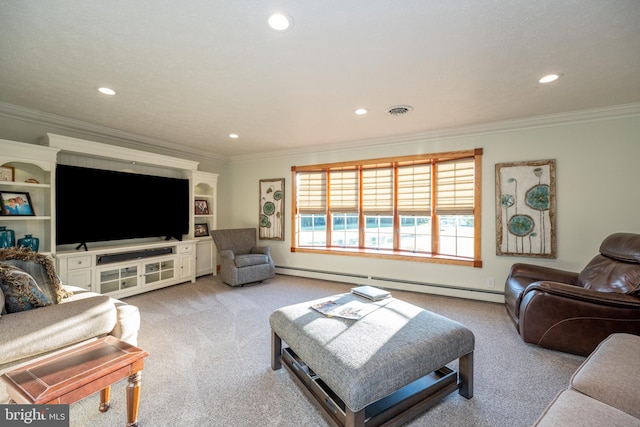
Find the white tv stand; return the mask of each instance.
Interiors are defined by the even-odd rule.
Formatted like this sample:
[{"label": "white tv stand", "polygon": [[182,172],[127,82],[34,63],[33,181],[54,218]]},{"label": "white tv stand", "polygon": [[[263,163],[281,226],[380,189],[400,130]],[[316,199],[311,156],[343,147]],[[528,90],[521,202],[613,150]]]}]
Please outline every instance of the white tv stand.
[{"label": "white tv stand", "polygon": [[101,247],[84,251],[66,251],[57,253],[58,270],[62,283],[79,287],[120,298],[189,281],[195,282],[196,278],[195,260],[196,256],[196,240],[184,240],[182,241],[162,241],[155,243]]},{"label": "white tv stand", "polygon": [[[189,221],[189,231],[181,241],[142,241],[130,240],[120,245],[116,242],[106,242],[102,245],[94,243],[89,245],[89,251],[73,250],[66,246],[52,247],[52,255],[56,258],[58,271],[63,283],[118,297],[124,297],[188,281],[195,282],[197,275],[215,273],[214,269],[203,270],[203,266],[216,265],[213,251],[203,245],[209,236],[202,237],[194,235],[195,216],[192,212]],[[40,140],[40,144],[59,150],[59,155],[72,156],[76,166],[90,167],[97,163],[105,169],[131,171],[136,167],[144,167],[146,172],[168,172],[190,180],[190,207],[194,205],[194,198],[207,196],[211,212],[208,229],[215,229],[215,180],[204,190],[200,190],[200,175],[218,176],[198,171],[198,162],[179,158],[48,133]]]}]

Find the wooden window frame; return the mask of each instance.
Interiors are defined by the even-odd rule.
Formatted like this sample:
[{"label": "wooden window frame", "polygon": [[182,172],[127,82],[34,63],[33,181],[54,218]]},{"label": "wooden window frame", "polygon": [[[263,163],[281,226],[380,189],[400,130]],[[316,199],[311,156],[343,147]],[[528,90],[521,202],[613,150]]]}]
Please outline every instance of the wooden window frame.
[{"label": "wooden window frame", "polygon": [[[392,157],[355,161],[298,166],[291,166],[292,178],[292,207],[291,211],[292,237],[291,252],[356,256],[411,261],[469,266],[478,268],[482,267],[481,250],[481,228],[482,218],[481,214],[482,148],[477,149],[406,156]],[[438,163],[460,160],[467,158],[473,158],[474,166],[473,189],[474,245],[474,254],[472,258],[438,254],[439,232],[437,206],[437,187],[438,181],[436,167],[432,167],[431,176],[431,204],[432,244],[431,253],[417,253],[399,250],[365,249],[362,241],[364,234],[364,214],[360,205],[359,222],[360,248],[346,247],[331,247],[331,221],[330,192],[327,196],[325,216],[326,220],[326,247],[299,247],[297,241],[298,235],[297,176],[298,172],[315,172],[354,168],[358,169],[390,166],[394,168],[415,164],[422,164],[429,163],[433,166]],[[399,237],[400,216],[396,210],[397,202],[397,180],[394,172],[394,210],[393,215],[394,221],[393,230],[395,239]]]}]

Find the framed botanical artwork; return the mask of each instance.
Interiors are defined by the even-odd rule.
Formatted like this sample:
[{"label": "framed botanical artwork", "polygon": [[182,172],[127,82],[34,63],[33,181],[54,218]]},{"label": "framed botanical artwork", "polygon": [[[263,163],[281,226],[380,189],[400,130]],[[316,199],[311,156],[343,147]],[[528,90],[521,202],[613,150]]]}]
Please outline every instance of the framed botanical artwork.
[{"label": "framed botanical artwork", "polygon": [[195,215],[210,215],[208,201],[203,199],[196,199],[195,202]]},{"label": "framed botanical artwork", "polygon": [[10,216],[34,216],[35,212],[31,202],[30,196],[28,192],[18,192],[0,191],[1,215]]},{"label": "framed botanical artwork", "polygon": [[267,240],[284,240],[284,178],[266,179],[259,181],[259,238]]},{"label": "framed botanical artwork", "polygon": [[7,165],[3,166],[0,166],[0,181],[8,181],[13,182],[15,179],[15,168],[11,166],[5,166]]},{"label": "framed botanical artwork", "polygon": [[205,237],[209,236],[209,230],[208,225],[207,223],[203,223],[201,224],[195,224],[194,236],[197,237]]},{"label": "framed botanical artwork", "polygon": [[535,257],[544,258],[556,258],[556,187],[555,160],[539,160],[496,164],[496,255]]}]

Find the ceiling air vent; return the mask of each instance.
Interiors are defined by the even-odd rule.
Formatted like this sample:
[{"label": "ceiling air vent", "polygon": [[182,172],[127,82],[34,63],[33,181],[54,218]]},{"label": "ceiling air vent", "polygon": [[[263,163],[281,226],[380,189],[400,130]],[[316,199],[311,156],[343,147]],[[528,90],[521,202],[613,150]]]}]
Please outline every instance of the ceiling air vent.
[{"label": "ceiling air vent", "polygon": [[389,108],[387,112],[389,114],[393,116],[399,116],[404,115],[408,113],[413,110],[413,107],[406,105],[397,105],[399,106],[394,106]]}]

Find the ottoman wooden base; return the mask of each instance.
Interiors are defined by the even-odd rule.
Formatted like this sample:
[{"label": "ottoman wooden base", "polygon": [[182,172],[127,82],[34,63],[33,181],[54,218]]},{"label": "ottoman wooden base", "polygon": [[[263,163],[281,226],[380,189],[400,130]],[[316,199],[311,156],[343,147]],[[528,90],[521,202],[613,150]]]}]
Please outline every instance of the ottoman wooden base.
[{"label": "ottoman wooden base", "polygon": [[[316,301],[278,309],[270,318],[272,329],[272,369],[277,370],[284,365],[305,394],[315,403],[329,422],[335,426],[400,426],[457,389],[466,399],[473,397],[473,334],[460,324],[398,300],[381,302],[379,309],[359,320],[328,318],[307,308]],[[445,365],[458,359],[458,373]],[[345,295],[331,298],[349,301],[356,297]],[[283,348],[283,341],[289,346]]]},{"label": "ottoman wooden base", "polygon": [[[280,349],[281,355],[276,357],[273,369],[279,369],[284,365],[296,383],[302,390],[316,405],[331,424],[338,427],[377,426],[400,426],[434,405],[447,395],[459,389],[460,394],[467,398],[471,398],[469,381],[458,381],[458,373],[445,366],[398,390],[389,396],[379,400],[356,412],[350,410],[338,396],[310,369],[303,362],[289,347]],[[462,370],[467,378],[472,378],[473,352],[460,359]],[[281,346],[281,339],[273,332],[273,355]]]}]

